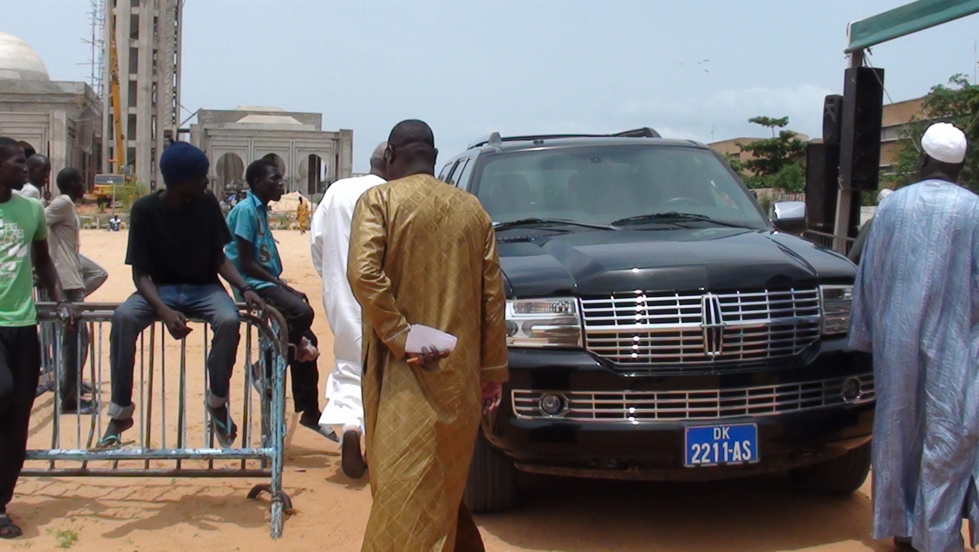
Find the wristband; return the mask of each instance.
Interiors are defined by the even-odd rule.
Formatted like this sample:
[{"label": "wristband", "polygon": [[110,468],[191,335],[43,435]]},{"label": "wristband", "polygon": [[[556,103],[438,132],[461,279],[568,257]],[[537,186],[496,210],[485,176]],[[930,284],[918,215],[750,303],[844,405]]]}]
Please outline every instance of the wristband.
[{"label": "wristband", "polygon": [[239,288],[239,290],[242,295],[248,291],[255,292],[255,288],[249,285],[242,286],[244,287]]}]

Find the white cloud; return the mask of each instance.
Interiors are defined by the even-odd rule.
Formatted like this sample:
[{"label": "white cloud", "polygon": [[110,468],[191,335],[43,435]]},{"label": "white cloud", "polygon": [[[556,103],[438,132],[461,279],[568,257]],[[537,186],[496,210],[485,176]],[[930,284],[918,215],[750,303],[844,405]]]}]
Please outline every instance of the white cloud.
[{"label": "white cloud", "polygon": [[834,92],[808,83],[795,86],[775,88],[758,87],[724,90],[699,98],[689,98],[674,102],[644,99],[633,99],[623,102],[616,119],[648,121],[666,137],[672,137],[710,142],[745,136],[764,136],[765,132],[762,128],[747,122],[749,118],[761,115],[775,117],[789,116],[790,121],[789,128],[816,138],[821,132],[823,97]]}]

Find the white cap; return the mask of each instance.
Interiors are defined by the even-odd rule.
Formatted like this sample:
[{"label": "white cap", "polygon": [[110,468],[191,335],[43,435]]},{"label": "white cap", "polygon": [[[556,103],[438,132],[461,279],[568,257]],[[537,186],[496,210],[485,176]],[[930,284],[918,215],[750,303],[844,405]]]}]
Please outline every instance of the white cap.
[{"label": "white cap", "polygon": [[942,122],[931,125],[924,134],[921,141],[922,148],[927,155],[938,161],[951,164],[957,164],[963,162],[966,153],[967,141],[964,133],[952,124]]}]

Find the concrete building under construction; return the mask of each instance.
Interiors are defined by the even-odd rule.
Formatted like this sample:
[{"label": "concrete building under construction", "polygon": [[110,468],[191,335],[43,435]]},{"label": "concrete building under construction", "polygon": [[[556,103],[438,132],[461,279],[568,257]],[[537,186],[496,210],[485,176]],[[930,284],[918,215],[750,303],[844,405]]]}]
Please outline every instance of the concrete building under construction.
[{"label": "concrete building under construction", "polygon": [[164,147],[176,139],[180,122],[179,86],[180,82],[181,0],[105,0],[104,13],[104,110],[105,147],[103,151],[103,170],[131,174],[139,183],[154,188],[163,182],[158,174],[157,163]]}]

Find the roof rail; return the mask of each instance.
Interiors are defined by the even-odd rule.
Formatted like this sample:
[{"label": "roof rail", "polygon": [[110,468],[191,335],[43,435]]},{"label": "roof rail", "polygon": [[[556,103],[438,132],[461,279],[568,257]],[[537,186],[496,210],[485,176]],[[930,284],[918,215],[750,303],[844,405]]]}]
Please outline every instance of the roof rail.
[{"label": "roof rail", "polygon": [[662,136],[655,130],[649,127],[642,127],[642,128],[620,132],[611,135],[617,137],[632,137],[655,138],[661,138]]},{"label": "roof rail", "polygon": [[498,132],[494,132],[489,136],[470,144],[467,149],[472,149],[486,145],[498,146],[505,142],[532,141],[550,139],[575,138],[616,137],[657,138],[661,138],[661,134],[649,127],[644,127],[613,134],[552,134],[530,135],[501,137]]}]

